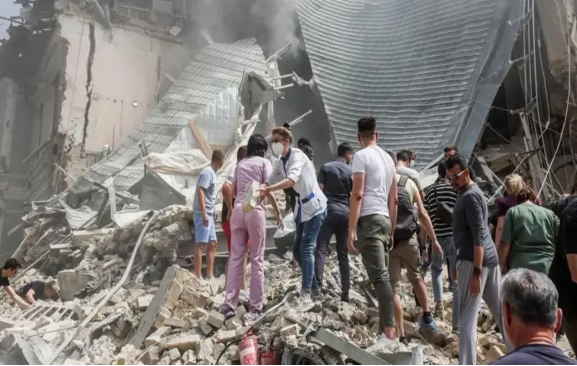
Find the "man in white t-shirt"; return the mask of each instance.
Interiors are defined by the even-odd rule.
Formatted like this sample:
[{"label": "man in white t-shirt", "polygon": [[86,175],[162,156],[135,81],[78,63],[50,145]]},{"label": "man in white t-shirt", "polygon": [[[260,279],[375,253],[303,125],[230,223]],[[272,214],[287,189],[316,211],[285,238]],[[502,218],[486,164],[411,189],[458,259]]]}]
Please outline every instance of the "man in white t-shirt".
[{"label": "man in white t-shirt", "polygon": [[356,229],[358,240],[358,249],[362,256],[362,260],[370,280],[376,288],[379,308],[380,325],[379,330],[382,334],[378,337],[373,349],[378,348],[391,342],[396,337],[393,304],[393,293],[387,268],[389,247],[396,220],[397,208],[397,190],[395,166],[392,158],[377,145],[378,134],[376,130],[376,120],[372,117],[363,117],[358,122],[358,138],[362,148],[354,155],[352,164],[353,180],[350,207],[348,247],[351,253],[357,252],[354,242]]}]

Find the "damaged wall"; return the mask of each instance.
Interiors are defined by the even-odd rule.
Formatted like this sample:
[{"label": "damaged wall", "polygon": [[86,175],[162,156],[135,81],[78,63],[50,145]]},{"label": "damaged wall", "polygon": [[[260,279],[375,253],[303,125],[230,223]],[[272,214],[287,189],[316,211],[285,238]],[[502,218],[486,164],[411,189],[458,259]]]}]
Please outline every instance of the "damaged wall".
[{"label": "damaged wall", "polygon": [[172,83],[170,78],[179,75],[189,63],[192,58],[194,51],[192,46],[162,40],[133,31],[117,27],[108,32],[98,24],[91,25],[80,17],[62,14],[59,18],[62,27],[61,34],[69,43],[66,72],[66,81],[67,87],[63,104],[60,131],[68,134],[74,147],[71,152],[72,164],[68,166],[71,176],[77,176],[95,161],[83,161],[82,150],[88,154],[98,154],[106,144],[113,149],[119,147],[123,140],[141,124],[151,110]]}]

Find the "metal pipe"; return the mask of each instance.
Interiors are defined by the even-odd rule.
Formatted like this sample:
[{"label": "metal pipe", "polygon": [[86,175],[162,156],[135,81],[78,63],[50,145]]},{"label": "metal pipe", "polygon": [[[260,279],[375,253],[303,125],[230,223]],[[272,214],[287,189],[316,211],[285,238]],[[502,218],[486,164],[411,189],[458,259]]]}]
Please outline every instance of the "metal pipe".
[{"label": "metal pipe", "polygon": [[67,347],[77,334],[79,329],[85,327],[108,302],[112,297],[125,283],[129,276],[137,254],[141,246],[144,237],[152,223],[160,214],[166,210],[166,208],[156,212],[152,216],[146,223],[138,238],[129,261],[123,275],[120,280],[115,286],[86,317],[79,325],[73,333],[67,337],[63,343],[58,348],[50,357],[46,364],[50,365],[53,364],[62,351]]}]

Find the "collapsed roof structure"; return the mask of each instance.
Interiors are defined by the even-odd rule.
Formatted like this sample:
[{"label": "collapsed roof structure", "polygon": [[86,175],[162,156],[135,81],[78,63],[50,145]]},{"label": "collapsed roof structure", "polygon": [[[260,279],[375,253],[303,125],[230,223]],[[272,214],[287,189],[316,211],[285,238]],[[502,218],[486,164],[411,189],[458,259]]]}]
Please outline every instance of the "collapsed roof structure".
[{"label": "collapsed roof structure", "polygon": [[377,120],[380,133],[379,144],[394,151],[405,148],[414,148],[420,157],[417,162],[419,168],[430,166],[442,156],[443,147],[449,144],[456,144],[463,155],[469,157],[483,129],[485,120],[497,91],[509,70],[511,52],[516,41],[523,2],[519,0],[510,1],[488,0],[461,0],[446,2],[419,2],[400,0],[383,1],[367,0],[298,0],[297,11],[315,79],[328,116],[332,135],[332,149],[341,142],[356,142],[356,122],[361,115],[373,115]]},{"label": "collapsed roof structure", "polygon": [[210,161],[212,149],[223,149],[227,156],[227,163],[222,170],[226,173],[235,162],[230,158],[235,156],[237,148],[244,143],[253,132],[263,105],[279,96],[273,85],[262,50],[253,38],[230,44],[211,43],[201,51],[175,82],[145,121],[124,142],[121,147],[86,171],[72,188],[73,193],[92,189],[94,183],[101,183],[113,176],[115,190],[128,191],[144,178],[145,170],[142,156],[179,152],[179,157],[161,160],[180,171],[190,183],[178,178],[173,174],[166,174],[166,170],[156,165],[159,170],[165,172],[159,174],[166,182],[185,196],[194,190],[195,174]]}]

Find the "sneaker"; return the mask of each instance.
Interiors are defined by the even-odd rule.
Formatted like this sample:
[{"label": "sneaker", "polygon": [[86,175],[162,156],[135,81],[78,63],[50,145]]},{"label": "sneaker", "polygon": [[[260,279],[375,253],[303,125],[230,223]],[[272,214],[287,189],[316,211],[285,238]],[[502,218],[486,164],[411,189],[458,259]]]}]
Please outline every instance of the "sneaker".
[{"label": "sneaker", "polygon": [[420,331],[426,331],[434,333],[438,332],[437,331],[435,320],[430,316],[424,317],[426,316],[424,316],[419,319],[419,325]]},{"label": "sneaker", "polygon": [[434,313],[435,314],[433,314],[435,318],[442,319],[444,318],[444,307],[442,302],[437,302],[435,306]]},{"label": "sneaker", "polygon": [[231,318],[235,316],[235,312],[227,307],[222,307],[220,311],[221,314],[224,315],[225,319],[226,320]]},{"label": "sneaker", "polygon": [[319,288],[315,289],[314,288],[311,292],[311,296],[312,300],[316,301],[318,300],[322,300],[323,298],[323,294]]},{"label": "sneaker", "polygon": [[375,340],[375,341],[372,345],[365,349],[366,352],[373,353],[376,351],[380,350],[382,348],[387,348],[394,344],[395,342],[387,337],[384,333],[381,333]]}]

